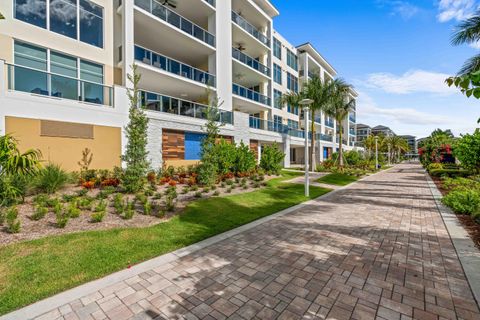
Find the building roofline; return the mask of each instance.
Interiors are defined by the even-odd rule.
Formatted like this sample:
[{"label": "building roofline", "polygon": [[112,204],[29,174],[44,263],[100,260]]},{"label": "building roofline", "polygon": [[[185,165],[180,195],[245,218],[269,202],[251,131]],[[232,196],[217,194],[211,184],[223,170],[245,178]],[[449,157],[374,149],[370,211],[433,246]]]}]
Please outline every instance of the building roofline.
[{"label": "building roofline", "polygon": [[318,60],[325,68],[330,73],[334,76],[336,76],[337,72],[335,68],[328,62],[310,42],[306,42],[306,43],[296,46],[297,50],[301,51],[301,50],[305,51]]}]

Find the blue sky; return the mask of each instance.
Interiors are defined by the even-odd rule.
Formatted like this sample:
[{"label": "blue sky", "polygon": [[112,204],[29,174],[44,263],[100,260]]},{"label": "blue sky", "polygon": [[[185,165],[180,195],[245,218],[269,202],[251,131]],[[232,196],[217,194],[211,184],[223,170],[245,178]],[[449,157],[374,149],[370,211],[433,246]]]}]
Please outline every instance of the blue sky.
[{"label": "blue sky", "polygon": [[468,46],[454,47],[450,45],[451,33],[457,23],[470,15],[480,7],[480,0],[300,0],[273,0],[274,5],[280,10],[280,16],[275,19],[275,28],[294,45],[310,41],[337,70],[340,76],[352,83],[360,94],[357,105],[358,112],[357,121],[371,125],[383,124],[389,126],[398,134],[411,134],[421,137],[426,136],[436,128],[451,129],[457,134],[473,131],[478,126],[476,122],[480,115],[480,101],[465,97],[455,89],[449,88],[443,83],[445,78],[456,73],[466,59],[478,53],[480,46]]}]

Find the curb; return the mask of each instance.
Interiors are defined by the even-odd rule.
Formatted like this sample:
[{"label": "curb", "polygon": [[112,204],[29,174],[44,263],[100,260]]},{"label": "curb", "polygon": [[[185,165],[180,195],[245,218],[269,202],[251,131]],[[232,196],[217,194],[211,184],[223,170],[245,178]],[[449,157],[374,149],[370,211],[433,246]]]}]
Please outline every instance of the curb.
[{"label": "curb", "polygon": [[364,177],[350,184],[334,190],[314,199],[299,204],[233,229],[172,252],[156,257],[133,266],[129,269],[122,270],[67,290],[29,305],[0,317],[0,320],[23,320],[35,318],[75,300],[79,299],[107,287],[128,279],[142,273],[179,259],[180,258],[224,240],[251,229],[262,224],[304,208],[327,198],[336,193],[355,185],[365,179],[395,168],[393,167]]},{"label": "curb", "polygon": [[467,232],[457,218],[455,213],[449,208],[444,205],[441,201],[443,197],[436,185],[431,178],[428,173],[425,172],[426,179],[431,192],[436,204],[437,208],[440,213],[455,250],[467,279],[467,280],[478,306],[480,301],[480,274],[478,271],[480,268],[480,250],[477,248]]}]

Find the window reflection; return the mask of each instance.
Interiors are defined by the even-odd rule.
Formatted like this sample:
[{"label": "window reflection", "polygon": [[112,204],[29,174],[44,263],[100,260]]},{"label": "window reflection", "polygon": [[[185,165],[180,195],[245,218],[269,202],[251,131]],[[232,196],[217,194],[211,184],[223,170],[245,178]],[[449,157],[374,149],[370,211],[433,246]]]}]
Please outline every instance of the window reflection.
[{"label": "window reflection", "polygon": [[14,5],[15,14],[15,18],[22,21],[44,28],[46,28],[46,0],[15,0]]}]

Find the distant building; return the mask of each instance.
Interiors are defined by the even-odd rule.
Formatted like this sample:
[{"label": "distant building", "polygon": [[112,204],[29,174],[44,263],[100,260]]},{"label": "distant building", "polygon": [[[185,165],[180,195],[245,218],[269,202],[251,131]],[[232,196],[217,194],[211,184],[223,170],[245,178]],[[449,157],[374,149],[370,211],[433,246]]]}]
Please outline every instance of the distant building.
[{"label": "distant building", "polygon": [[373,135],[383,135],[387,137],[394,136],[396,135],[395,132],[388,127],[381,125],[379,125],[372,128],[371,131]]},{"label": "distant building", "polygon": [[418,148],[417,139],[416,141],[416,136],[408,135],[401,135],[400,137],[404,139],[408,142],[409,147],[409,151],[407,152],[413,153],[417,153]]},{"label": "distant building", "polygon": [[372,134],[372,130],[371,127],[365,124],[358,123],[356,126],[357,141],[357,145],[361,146],[366,138]]}]

